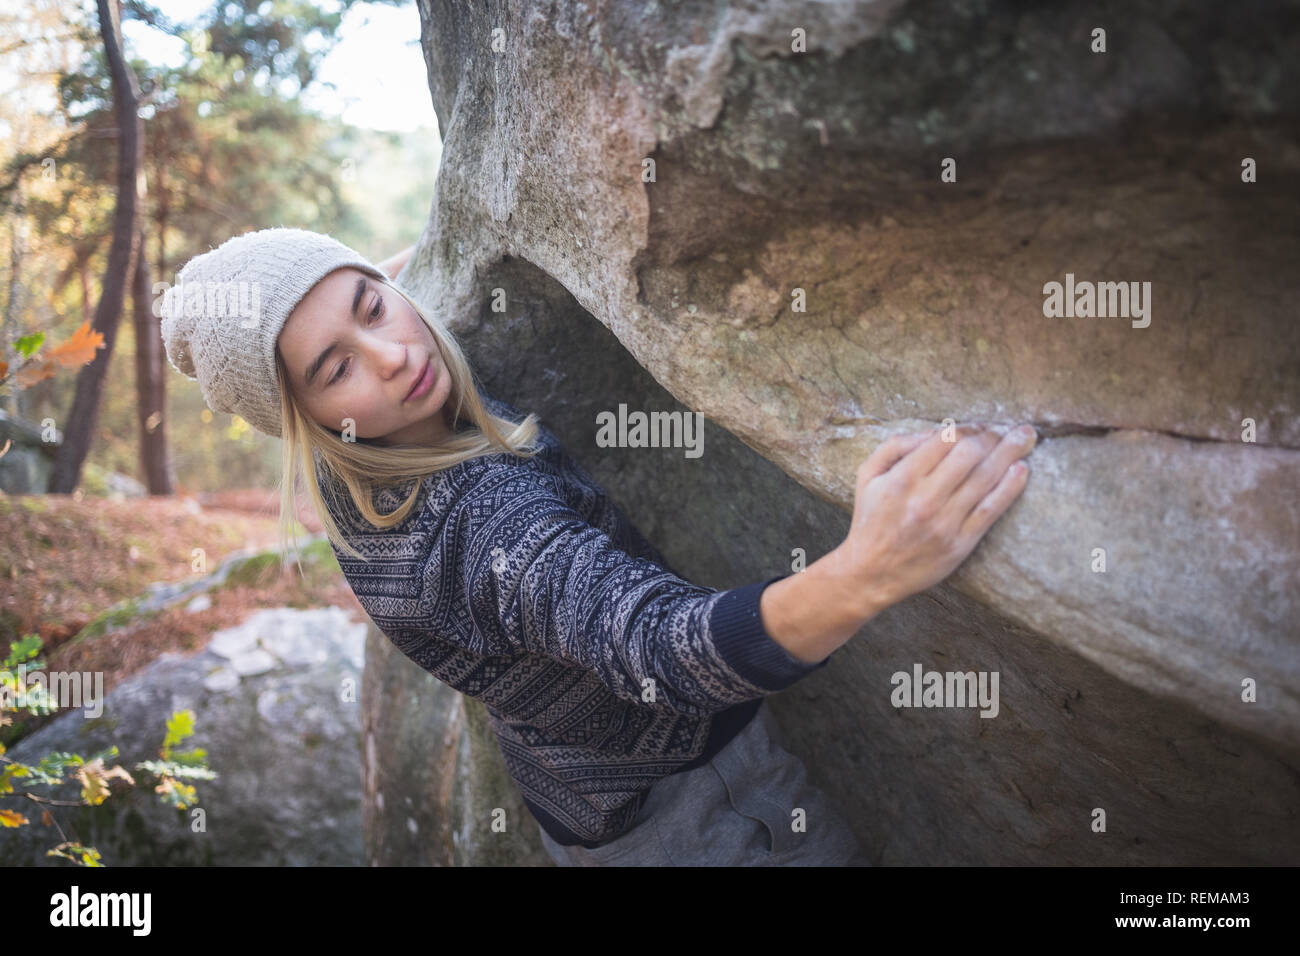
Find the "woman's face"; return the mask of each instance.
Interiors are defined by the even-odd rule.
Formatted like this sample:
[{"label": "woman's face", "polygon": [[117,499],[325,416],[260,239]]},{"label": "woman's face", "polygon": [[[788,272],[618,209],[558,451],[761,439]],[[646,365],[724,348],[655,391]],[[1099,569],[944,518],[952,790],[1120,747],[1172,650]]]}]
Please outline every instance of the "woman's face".
[{"label": "woman's face", "polygon": [[[356,438],[377,439],[379,444],[435,444],[452,433],[447,402],[452,383],[432,333],[404,298],[372,277],[354,268],[338,268],[319,281],[291,312],[276,343],[290,377],[290,389],[305,412],[321,425],[339,433],[345,429],[345,419],[353,420]],[[419,394],[410,395],[417,383]]]}]

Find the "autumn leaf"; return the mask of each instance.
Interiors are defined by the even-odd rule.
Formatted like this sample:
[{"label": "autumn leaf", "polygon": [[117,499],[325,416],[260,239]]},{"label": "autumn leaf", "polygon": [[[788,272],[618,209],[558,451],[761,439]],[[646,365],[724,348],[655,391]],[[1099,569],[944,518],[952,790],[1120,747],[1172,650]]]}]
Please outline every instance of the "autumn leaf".
[{"label": "autumn leaf", "polygon": [[90,322],[86,321],[77,329],[69,339],[52,349],[50,355],[65,368],[75,368],[93,361],[97,349],[103,347],[103,334],[99,332],[91,332]]},{"label": "autumn leaf", "polygon": [[65,842],[52,849],[46,851],[46,856],[53,856],[62,857],[88,867],[102,867],[100,852],[92,847],[84,847],[79,844]]},{"label": "autumn leaf", "polygon": [[3,379],[7,373],[9,368],[8,363],[4,360],[0,358],[0,379]]},{"label": "autumn leaf", "polygon": [[165,798],[169,798],[173,806],[179,809],[184,809],[196,802],[197,792],[195,787],[168,776],[161,779],[155,788],[155,792]]},{"label": "autumn leaf", "polygon": [[0,810],[0,826],[9,827],[17,827],[29,823],[28,819],[16,811],[6,810]]},{"label": "autumn leaf", "polygon": [[9,794],[14,792],[11,780],[20,777],[25,777],[30,775],[30,768],[25,765],[19,764],[10,764],[0,769],[0,794]]},{"label": "autumn leaf", "polygon": [[108,780],[114,778],[124,779],[129,785],[134,785],[134,780],[121,766],[115,766],[110,769],[105,769],[102,758],[97,758],[78,769],[74,775],[82,787],[81,797],[88,805],[95,806],[102,804],[110,795]]},{"label": "autumn leaf", "polygon": [[15,373],[14,378],[17,385],[22,388],[27,388],[45,379],[51,378],[57,373],[58,363],[48,358],[43,361],[26,365],[21,368]]},{"label": "autumn leaf", "polygon": [[101,804],[111,793],[94,764],[102,764],[102,761],[95,761],[77,770],[74,775],[77,780],[82,786],[81,796],[83,801],[89,805],[94,806]]}]

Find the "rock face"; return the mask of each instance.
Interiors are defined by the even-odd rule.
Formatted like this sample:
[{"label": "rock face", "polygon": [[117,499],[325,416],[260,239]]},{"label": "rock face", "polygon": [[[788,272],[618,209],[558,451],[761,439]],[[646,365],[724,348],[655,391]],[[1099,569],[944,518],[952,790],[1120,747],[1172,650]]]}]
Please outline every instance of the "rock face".
[{"label": "rock face", "polygon": [[0,490],[8,494],[26,494],[43,492],[54,460],[53,452],[61,441],[61,436],[56,436],[57,440],[49,442],[42,441],[42,429],[35,423],[12,416],[0,409],[0,449],[8,445],[8,449],[0,458]]},{"label": "rock face", "polygon": [[[488,3],[474,7],[420,0],[424,51],[445,145],[430,222],[400,280],[457,334],[488,389],[541,416],[687,579],[724,589],[788,570],[797,548],[813,561],[846,534],[856,467],[885,437],[955,419],[1039,425],[1027,490],[947,582],[878,615],[823,670],[772,701],[788,739],[882,863],[1233,863],[1295,860],[1300,831],[1300,328],[1294,320],[1300,277],[1300,4],[1249,2],[1222,9],[1198,3],[1057,4],[900,2],[686,6]],[[966,709],[896,709],[890,701],[892,673],[925,670],[999,672],[1001,707],[995,720]],[[707,420],[702,457],[674,448],[599,447],[596,415],[628,410],[700,412]],[[1049,313],[1051,284],[1136,283],[1129,305],[1108,298],[1108,314]]]},{"label": "rock face", "polygon": [[537,826],[510,777],[481,702],[463,696],[410,662],[372,623],[367,632],[362,707],[363,797],[366,864],[374,866],[553,865],[541,846]]}]

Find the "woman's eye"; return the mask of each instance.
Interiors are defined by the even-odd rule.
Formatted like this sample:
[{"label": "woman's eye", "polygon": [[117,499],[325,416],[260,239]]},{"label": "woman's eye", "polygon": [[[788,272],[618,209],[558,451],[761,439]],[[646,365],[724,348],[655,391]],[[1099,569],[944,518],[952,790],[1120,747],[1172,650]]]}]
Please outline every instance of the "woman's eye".
[{"label": "woman's eye", "polygon": [[[377,296],[376,302],[369,313],[369,317],[376,320],[383,315],[386,309],[384,301],[382,296]],[[341,380],[346,375],[345,370],[350,364],[350,358],[340,364],[333,377],[330,379],[329,384],[333,384]]]}]

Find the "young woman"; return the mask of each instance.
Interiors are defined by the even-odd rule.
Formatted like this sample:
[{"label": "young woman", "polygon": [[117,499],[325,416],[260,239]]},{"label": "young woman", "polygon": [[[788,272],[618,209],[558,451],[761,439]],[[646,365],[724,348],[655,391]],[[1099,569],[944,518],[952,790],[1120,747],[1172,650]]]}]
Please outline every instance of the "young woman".
[{"label": "young woman", "polygon": [[[803,763],[784,749],[765,698],[826,665],[832,653],[879,611],[942,580],[956,568],[1025,486],[1033,428],[1001,435],[979,426],[891,437],[858,470],[851,529],[843,544],[803,570],[723,592],[680,578],[539,419],[480,389],[455,338],[377,267],[330,236],[276,227],[238,236],[188,262],[162,300],[163,336],[171,364],[198,382],[211,409],[234,413],[283,442],[282,526],[288,534],[299,480],[316,507],[349,584],[376,625],[413,661],[459,691],[483,700],[505,760],[553,860],[562,865],[837,865],[866,863],[849,827],[807,778]],[[409,251],[384,264],[396,275]]]}]

